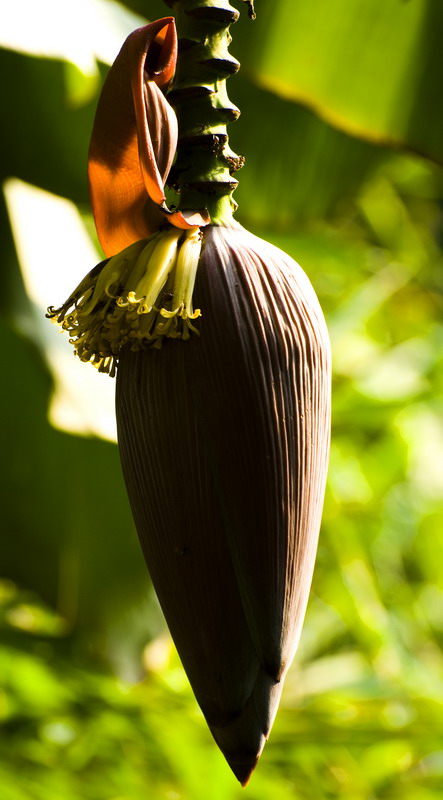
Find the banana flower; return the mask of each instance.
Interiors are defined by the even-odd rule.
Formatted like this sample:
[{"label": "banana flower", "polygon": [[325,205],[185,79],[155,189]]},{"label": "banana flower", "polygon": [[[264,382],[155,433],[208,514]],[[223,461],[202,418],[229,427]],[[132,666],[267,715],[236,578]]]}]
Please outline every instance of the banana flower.
[{"label": "banana flower", "polygon": [[330,350],[324,318],[312,287],[302,269],[284,252],[254,236],[232,220],[213,225],[205,208],[182,211],[167,208],[164,189],[178,142],[176,117],[164,94],[175,72],[176,44],[174,18],[165,18],[135,32],[128,38],[109,73],[101,95],[92,137],[89,166],[91,200],[99,236],[107,259],[92,270],[60,310],[50,309],[49,315],[67,330],[81,359],[117,376],[116,405],[120,454],[129,497],[145,558],[168,625],[198,702],[215,739],[241,784],[247,784],[271,729],[287,671],[297,647],[311,583],[325,487],[329,441],[330,391]]}]

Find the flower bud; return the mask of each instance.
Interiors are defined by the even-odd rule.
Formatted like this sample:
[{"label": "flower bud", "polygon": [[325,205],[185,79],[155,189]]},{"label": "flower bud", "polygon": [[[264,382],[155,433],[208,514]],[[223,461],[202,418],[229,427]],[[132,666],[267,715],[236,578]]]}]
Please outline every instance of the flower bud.
[{"label": "flower bud", "polygon": [[196,696],[215,739],[241,783],[246,784],[268,737],[278,704],[285,675],[297,647],[311,583],[325,487],[329,444],[330,400],[330,352],[327,330],[317,298],[304,272],[289,256],[239,227],[205,227],[194,295],[203,315],[199,321],[200,336],[181,344],[165,340],[161,350],[122,348],[119,364],[116,401],[119,445],[127,489],[147,564],[171,633]]}]

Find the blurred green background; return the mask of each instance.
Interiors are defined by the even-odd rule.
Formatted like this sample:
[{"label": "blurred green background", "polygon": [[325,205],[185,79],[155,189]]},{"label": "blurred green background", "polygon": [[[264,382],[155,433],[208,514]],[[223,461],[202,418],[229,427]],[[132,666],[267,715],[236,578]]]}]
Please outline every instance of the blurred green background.
[{"label": "blurred green background", "polygon": [[[334,353],[333,436],[328,487],[315,576],[300,648],[288,677],[273,732],[246,794],[252,799],[438,800],[443,790],[443,583],[443,340],[442,303],[443,7],[441,0],[309,0],[256,0],[257,21],[249,22],[244,5],[231,48],[243,68],[227,87],[243,116],[230,130],[232,148],[247,157],[236,195],[240,223],[283,248],[301,263],[314,285],[328,320]],[[0,202],[3,290],[0,298],[2,347],[0,605],[0,800],[234,800],[244,795],[210,736],[167,633],[142,560],[121,478],[112,420],[112,380],[81,364],[74,374],[69,347],[44,317],[44,306],[58,303],[92,264],[97,246],[88,207],[86,169],[88,141],[101,82],[124,37],[136,26],[169,13],[160,0],[134,0],[123,5],[107,0],[19,0],[1,3],[1,177],[4,189]]]}]

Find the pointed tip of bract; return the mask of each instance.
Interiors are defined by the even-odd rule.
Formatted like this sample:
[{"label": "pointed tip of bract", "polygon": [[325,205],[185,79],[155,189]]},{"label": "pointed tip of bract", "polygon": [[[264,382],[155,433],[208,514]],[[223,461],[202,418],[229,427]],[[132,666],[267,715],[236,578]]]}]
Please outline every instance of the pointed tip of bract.
[{"label": "pointed tip of bract", "polygon": [[260,758],[267,740],[267,738],[262,732],[257,729],[252,732],[255,742],[250,742],[248,747],[244,739],[240,744],[238,738],[238,729],[234,722],[231,731],[224,729],[218,729],[216,732],[212,727],[212,732],[220,749],[230,768],[243,788],[247,786]]},{"label": "pointed tip of bract", "polygon": [[243,788],[246,788],[257,765],[259,760],[259,756],[243,761],[230,761],[228,758],[228,763],[231,769]]},{"label": "pointed tip of bract", "polygon": [[[210,726],[214,738],[229,766],[243,788],[247,786],[260,758],[267,739],[258,720],[251,726],[250,714],[242,715],[232,724],[225,727],[216,729]],[[248,704],[250,710],[251,703]]]},{"label": "pointed tip of bract", "polygon": [[276,682],[264,669],[260,668],[252,693],[239,714],[233,718],[231,722],[220,727],[215,726],[208,723],[215,740],[231,769],[243,787],[246,787],[258,763],[269,735],[278,705],[283,685],[283,681]]}]

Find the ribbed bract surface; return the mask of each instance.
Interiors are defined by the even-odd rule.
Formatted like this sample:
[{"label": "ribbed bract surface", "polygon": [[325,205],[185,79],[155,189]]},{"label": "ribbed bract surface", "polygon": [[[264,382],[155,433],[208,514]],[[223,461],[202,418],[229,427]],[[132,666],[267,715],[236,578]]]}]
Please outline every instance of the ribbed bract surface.
[{"label": "ribbed bract surface", "polygon": [[281,693],[282,680],[297,648],[312,576],[324,494],[329,444],[330,400],[330,364],[329,341],[321,309],[307,277],[289,256],[238,227],[206,228],[193,299],[202,311],[200,334],[186,342],[166,340],[161,350],[122,351],[117,378],[117,419],[122,464],[134,516],[151,577],[188,677],[214,737],[240,781],[245,784],[254,768],[272,724]]}]

